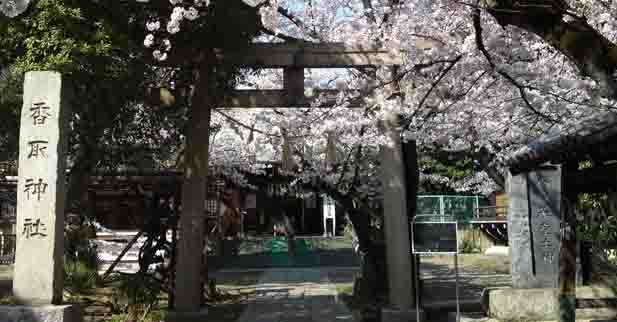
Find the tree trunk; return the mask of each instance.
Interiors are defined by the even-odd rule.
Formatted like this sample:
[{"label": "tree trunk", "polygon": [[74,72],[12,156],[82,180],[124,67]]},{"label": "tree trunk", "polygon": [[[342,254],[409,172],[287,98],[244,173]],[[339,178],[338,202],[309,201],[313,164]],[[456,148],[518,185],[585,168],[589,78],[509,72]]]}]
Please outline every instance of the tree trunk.
[{"label": "tree trunk", "polygon": [[353,209],[348,209],[350,221],[358,239],[358,246],[362,259],[361,266],[362,284],[360,288],[362,290],[360,296],[362,301],[371,301],[376,302],[379,291],[379,285],[385,282],[383,279],[388,274],[380,274],[378,262],[380,257],[379,250],[374,244],[370,237],[370,215],[361,213]]},{"label": "tree trunk", "polygon": [[96,165],[96,157],[98,154],[95,147],[84,144],[78,154],[73,167],[70,172],[67,193],[67,212],[73,212],[78,214],[82,214],[83,207],[82,203],[84,196],[87,192],[90,181],[90,174]]},{"label": "tree trunk", "polygon": [[362,257],[362,287],[364,300],[376,301],[378,297],[379,286],[384,284],[387,273],[379,269],[379,261],[384,255],[384,249],[373,242],[371,237],[370,226],[371,215],[370,210],[359,205],[355,205],[354,199],[349,194],[344,195],[317,178],[315,181],[311,181],[304,185],[306,188],[324,192],[334,199],[336,203],[344,208],[348,212],[350,221],[358,239],[358,247]]},{"label": "tree trunk", "polygon": [[476,156],[477,159],[481,167],[488,175],[501,189],[505,191],[505,179],[501,172],[494,166],[490,164],[495,156],[491,153],[484,147],[482,147]]}]

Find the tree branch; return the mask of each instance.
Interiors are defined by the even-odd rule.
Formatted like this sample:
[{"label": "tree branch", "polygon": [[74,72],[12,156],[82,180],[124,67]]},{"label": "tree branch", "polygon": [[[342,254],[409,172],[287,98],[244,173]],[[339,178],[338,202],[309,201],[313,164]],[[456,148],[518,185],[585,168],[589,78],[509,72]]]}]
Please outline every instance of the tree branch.
[{"label": "tree branch", "polygon": [[492,69],[504,78],[518,89],[521,98],[527,107],[536,114],[548,121],[552,123],[558,123],[558,121],[541,112],[534,107],[529,100],[525,91],[525,87],[505,71],[497,67],[490,54],[487,50],[483,42],[482,34],[481,15],[480,7],[476,7],[473,11],[472,16],[475,33],[475,40],[477,48],[481,51]]},{"label": "tree branch", "polygon": [[559,51],[578,67],[581,74],[589,77],[599,82],[605,91],[605,95],[614,99],[617,98],[617,81],[613,75],[617,70],[617,45],[609,40],[582,19],[572,18],[566,19],[568,6],[565,0],[544,1],[542,6],[533,6],[539,0],[522,0],[518,1],[504,0],[486,1],[486,10],[503,26],[512,25],[535,34]]},{"label": "tree branch", "polygon": [[282,136],[265,132],[255,128],[253,125],[253,127],[249,126],[233,117],[225,113],[218,109],[214,109],[214,111],[222,116],[228,120],[242,127],[251,131],[259,133],[266,136],[272,137],[281,138]]},{"label": "tree branch", "polygon": [[408,122],[403,128],[408,128],[411,124],[412,120],[419,112],[427,99],[432,92],[441,81],[458,62],[462,59],[462,55],[458,55],[454,60],[449,61],[450,64],[431,85],[429,89],[425,94],[420,101],[416,110],[412,114]]},{"label": "tree branch", "polygon": [[265,33],[266,34],[270,35],[291,43],[311,43],[310,41],[298,38],[284,34],[275,32],[266,28],[261,28],[261,31]]},{"label": "tree branch", "polygon": [[279,6],[277,10],[278,12],[289,20],[300,29],[308,32],[308,35],[313,38],[318,40],[323,41],[322,37],[321,37],[313,30],[309,30],[304,23],[300,18],[294,15],[287,9],[280,6]]}]

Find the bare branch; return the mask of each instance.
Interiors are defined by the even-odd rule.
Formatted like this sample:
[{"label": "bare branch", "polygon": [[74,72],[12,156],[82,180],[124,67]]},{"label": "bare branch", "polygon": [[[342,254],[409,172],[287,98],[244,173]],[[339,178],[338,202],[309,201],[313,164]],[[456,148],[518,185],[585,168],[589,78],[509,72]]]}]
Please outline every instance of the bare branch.
[{"label": "bare branch", "polygon": [[449,72],[460,60],[462,57],[462,55],[458,55],[454,60],[450,61],[450,64],[440,75],[431,85],[429,89],[422,98],[419,103],[417,108],[411,116],[410,119],[405,127],[406,129],[410,124],[411,126],[411,121],[415,115],[417,115],[421,109],[427,99],[432,92],[436,87]]},{"label": "bare branch", "polygon": [[487,50],[483,42],[482,34],[481,15],[480,7],[476,7],[473,11],[472,16],[475,33],[475,41],[477,47],[482,53],[493,70],[495,71],[518,89],[521,98],[527,107],[532,111],[544,119],[552,123],[557,123],[558,121],[536,109],[531,103],[528,98],[525,90],[525,86],[521,84],[509,74],[496,66],[490,54]]},{"label": "bare branch", "polygon": [[275,32],[266,28],[263,28],[260,30],[266,34],[270,35],[291,43],[311,43],[310,41],[298,38],[293,37],[279,32]]},{"label": "bare branch", "polygon": [[279,6],[277,10],[278,12],[289,20],[300,29],[308,32],[309,36],[315,39],[323,41],[322,37],[318,36],[320,35],[314,31],[309,29],[300,18],[294,15],[287,9],[280,6]]},{"label": "bare branch", "polygon": [[255,128],[254,126],[250,126],[225,113],[218,109],[214,109],[215,113],[216,112],[228,120],[244,128],[261,134],[267,136],[272,137],[281,138],[282,136],[265,132]]}]

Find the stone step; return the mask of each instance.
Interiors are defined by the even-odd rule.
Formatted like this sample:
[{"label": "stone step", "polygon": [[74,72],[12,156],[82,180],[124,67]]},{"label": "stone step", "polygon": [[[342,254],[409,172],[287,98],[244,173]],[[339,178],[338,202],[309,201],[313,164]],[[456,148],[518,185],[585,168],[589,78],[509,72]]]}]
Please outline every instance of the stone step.
[{"label": "stone step", "polygon": [[489,320],[490,318],[485,314],[482,312],[461,312],[459,317],[457,320],[457,313],[455,312],[449,312],[447,321],[450,322],[484,322]]}]

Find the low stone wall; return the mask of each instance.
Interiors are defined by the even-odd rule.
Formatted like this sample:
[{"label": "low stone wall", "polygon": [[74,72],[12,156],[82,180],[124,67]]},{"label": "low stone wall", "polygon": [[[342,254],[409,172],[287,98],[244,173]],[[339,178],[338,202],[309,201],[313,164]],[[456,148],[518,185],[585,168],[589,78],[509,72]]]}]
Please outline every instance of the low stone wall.
[{"label": "low stone wall", "polygon": [[78,305],[47,305],[45,306],[0,306],[0,321],[5,322],[83,322],[83,311]]},{"label": "low stone wall", "polygon": [[[505,321],[526,321],[557,320],[558,308],[557,293],[557,289],[524,289],[501,288],[497,289],[487,289],[484,296],[485,308],[488,308],[488,315],[493,318]],[[617,297],[616,292],[610,288],[592,287],[579,287],[577,290],[577,300],[592,300],[613,299]],[[577,308],[576,313],[576,318],[587,319],[612,319],[617,317],[617,308],[601,307],[595,307],[593,308]]]}]

